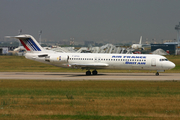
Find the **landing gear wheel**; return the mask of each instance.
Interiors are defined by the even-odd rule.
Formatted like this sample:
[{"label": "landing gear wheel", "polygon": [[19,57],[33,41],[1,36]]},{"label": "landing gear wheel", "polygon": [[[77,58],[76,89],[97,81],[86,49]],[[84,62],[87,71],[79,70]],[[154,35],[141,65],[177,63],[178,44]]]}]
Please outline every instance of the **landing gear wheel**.
[{"label": "landing gear wheel", "polygon": [[92,72],[93,75],[97,75],[98,72],[95,70],[93,71]]},{"label": "landing gear wheel", "polygon": [[87,71],[86,74],[87,75],[91,75],[91,71]]},{"label": "landing gear wheel", "polygon": [[159,73],[158,72],[154,75],[159,76]]}]

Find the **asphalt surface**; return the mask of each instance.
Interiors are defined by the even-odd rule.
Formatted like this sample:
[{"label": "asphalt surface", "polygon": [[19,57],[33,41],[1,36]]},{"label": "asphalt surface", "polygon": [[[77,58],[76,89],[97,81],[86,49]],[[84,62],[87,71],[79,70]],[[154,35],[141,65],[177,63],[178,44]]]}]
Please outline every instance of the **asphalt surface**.
[{"label": "asphalt surface", "polygon": [[60,80],[67,81],[84,80],[135,80],[152,81],[165,81],[169,80],[171,81],[176,80],[180,80],[180,73],[160,73],[160,75],[159,76],[155,76],[155,73],[99,73],[98,75],[94,75],[86,76],[85,73],[70,73],[52,72],[0,72],[0,79],[9,80],[9,79],[12,80]]}]

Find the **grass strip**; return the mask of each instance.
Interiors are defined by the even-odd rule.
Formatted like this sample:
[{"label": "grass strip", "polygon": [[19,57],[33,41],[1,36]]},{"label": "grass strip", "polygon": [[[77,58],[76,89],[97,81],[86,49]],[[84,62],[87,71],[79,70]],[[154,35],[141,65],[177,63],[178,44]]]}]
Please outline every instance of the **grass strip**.
[{"label": "grass strip", "polygon": [[153,117],[141,116],[136,117],[134,116],[130,116],[132,117],[126,116],[106,116],[92,115],[40,115],[42,116],[38,116],[44,119],[81,119],[85,120],[83,119],[94,120],[132,120],[136,118],[151,118]]},{"label": "grass strip", "polygon": [[40,119],[38,120],[51,119],[123,119],[127,120],[138,119],[161,119],[165,120],[172,119],[180,119],[180,82],[176,81],[110,81],[53,81],[19,80],[0,80],[0,119],[11,119],[11,118],[19,120],[24,119]]}]

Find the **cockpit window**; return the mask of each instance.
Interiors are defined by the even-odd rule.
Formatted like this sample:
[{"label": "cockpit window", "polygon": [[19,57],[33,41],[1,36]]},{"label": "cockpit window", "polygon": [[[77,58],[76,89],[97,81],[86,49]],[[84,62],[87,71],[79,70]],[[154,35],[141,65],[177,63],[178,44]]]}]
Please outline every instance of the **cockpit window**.
[{"label": "cockpit window", "polygon": [[160,61],[168,61],[168,59],[160,59]]}]

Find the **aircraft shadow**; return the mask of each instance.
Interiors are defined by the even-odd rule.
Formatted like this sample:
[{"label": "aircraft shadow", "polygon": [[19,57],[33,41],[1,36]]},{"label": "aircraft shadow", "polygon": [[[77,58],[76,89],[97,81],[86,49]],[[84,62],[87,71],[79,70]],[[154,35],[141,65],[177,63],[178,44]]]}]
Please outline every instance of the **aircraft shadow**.
[{"label": "aircraft shadow", "polygon": [[45,75],[49,75],[62,76],[72,77],[79,76],[87,76],[88,77],[93,76],[97,76],[108,75],[106,74],[102,74],[92,75],[78,74],[43,74]]},{"label": "aircraft shadow", "polygon": [[[82,73],[78,74],[79,73],[75,74],[64,74],[58,73],[60,74],[55,74],[51,73],[53,74],[43,74],[46,75],[50,75],[54,76],[52,75],[57,76],[65,76],[70,77],[74,77],[78,76],[76,77],[83,76],[91,77],[96,76],[121,76],[119,77],[127,76],[125,77],[130,76],[155,76],[155,73],[149,74],[150,73],[147,74],[143,74],[145,73],[141,74],[130,74],[132,73],[126,74],[128,73],[122,74],[124,73],[118,74],[119,73],[115,74],[111,74],[107,73],[109,74],[104,74],[90,75],[80,74]],[[160,74],[159,76],[170,76],[172,75],[168,75],[162,74],[164,75]]]},{"label": "aircraft shadow", "polygon": [[103,75],[103,76],[107,74],[101,74],[93,75],[88,75],[83,74],[79,75],[72,75],[68,77],[80,76],[85,76],[89,77],[94,76],[102,76]]}]

